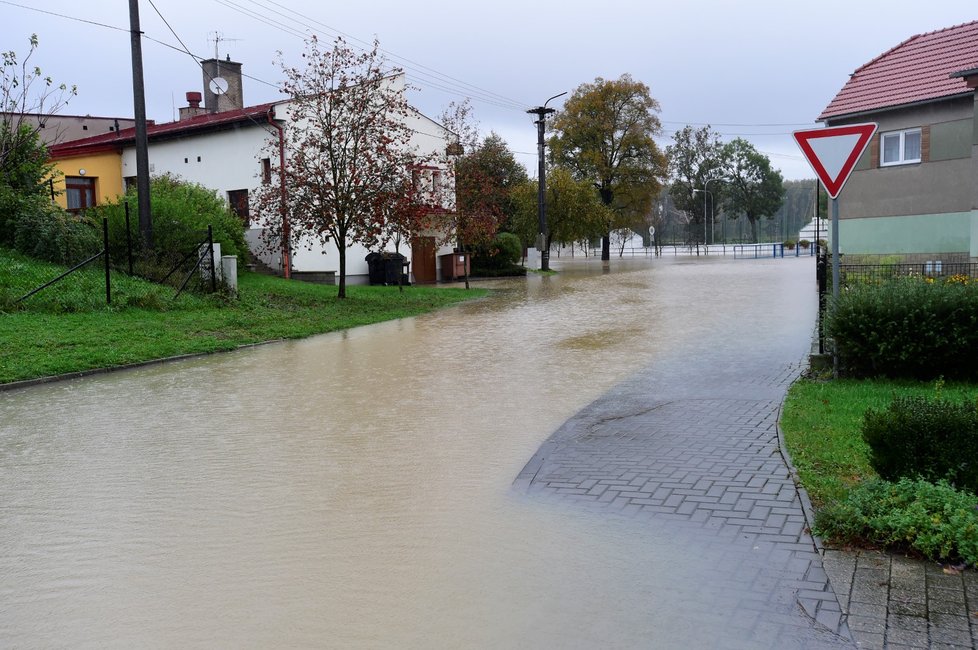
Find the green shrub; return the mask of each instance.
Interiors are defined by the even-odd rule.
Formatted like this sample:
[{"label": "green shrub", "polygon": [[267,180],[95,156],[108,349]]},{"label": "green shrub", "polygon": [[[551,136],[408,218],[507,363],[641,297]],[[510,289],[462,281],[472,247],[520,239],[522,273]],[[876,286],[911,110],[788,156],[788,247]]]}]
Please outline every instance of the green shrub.
[{"label": "green shrub", "polygon": [[[477,247],[473,259],[473,266],[480,270],[480,275],[486,275],[485,271],[511,270],[522,257],[522,244],[518,236],[511,233],[504,232],[498,234],[489,245]],[[512,274],[508,272],[504,275]]]},{"label": "green shrub", "polygon": [[940,398],[910,396],[895,398],[885,410],[868,409],[864,415],[862,427],[862,437],[871,450],[870,464],[883,479],[893,480],[906,477],[921,478],[932,481],[945,480],[960,488],[978,492],[978,410],[974,403],[956,403]]},{"label": "green shrub", "polygon": [[945,482],[932,483],[922,480],[902,479],[896,483],[874,479],[862,483],[853,488],[845,499],[822,509],[816,514],[814,532],[837,543],[870,544],[902,550],[912,549],[934,560],[963,560],[973,565],[978,562],[978,501],[973,493],[955,489]]},{"label": "green shrub", "polygon": [[[26,213],[33,213],[39,205],[50,203],[50,191],[46,180],[54,174],[54,166],[47,161],[47,150],[37,131],[16,113],[0,115],[0,245],[13,246],[13,231],[20,216]],[[10,81],[5,74],[4,81]],[[1,110],[8,110],[5,105]]]},{"label": "green shrub", "polygon": [[[238,217],[232,213],[226,201],[215,192],[201,185],[181,180],[173,175],[163,175],[151,179],[151,208],[154,243],[156,257],[166,261],[182,258],[206,237],[207,226],[212,225],[214,241],[220,243],[222,255],[236,255],[243,264],[248,250],[244,240],[244,226]],[[129,202],[132,240],[135,255],[142,256],[142,240],[139,233],[137,209],[138,196],[134,188],[118,201],[97,207],[93,212],[97,218],[108,217],[110,227],[110,249],[113,260],[120,261],[126,259],[125,200]]]},{"label": "green shrub", "polygon": [[96,227],[92,221],[66,212],[49,203],[24,201],[21,206],[22,211],[16,220],[12,229],[14,248],[27,255],[40,260],[71,266],[99,252],[103,246],[103,239],[101,229]]},{"label": "green shrub", "polygon": [[515,234],[506,232],[502,232],[497,235],[494,243],[498,252],[497,256],[503,264],[508,265],[516,264],[521,259],[523,247],[520,238]]},{"label": "green shrub", "polygon": [[492,268],[478,267],[473,269],[473,275],[484,278],[499,277],[507,277],[524,276],[528,273],[525,267],[518,265],[512,265],[502,268]]},{"label": "green shrub", "polygon": [[826,334],[834,339],[842,371],[852,376],[879,376],[931,379],[942,376],[952,379],[978,379],[978,286],[956,283],[937,283],[914,277],[905,277],[885,281],[875,285],[847,286],[831,304],[825,323]]},{"label": "green shrub", "polygon": [[811,244],[810,240],[806,239],[801,239],[798,243],[799,248],[806,250],[810,248]]},{"label": "green shrub", "polygon": [[788,239],[783,242],[784,247],[788,249],[788,250],[792,250],[794,249],[796,245],[795,241],[791,239]]}]

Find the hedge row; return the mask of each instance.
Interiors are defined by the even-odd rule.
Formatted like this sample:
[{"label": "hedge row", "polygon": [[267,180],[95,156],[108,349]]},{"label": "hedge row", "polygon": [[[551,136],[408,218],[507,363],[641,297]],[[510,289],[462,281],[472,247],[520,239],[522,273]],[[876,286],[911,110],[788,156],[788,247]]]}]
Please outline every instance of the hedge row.
[{"label": "hedge row", "polygon": [[829,310],[825,324],[827,335],[834,339],[842,371],[852,376],[881,376],[932,379],[942,376],[955,379],[978,379],[978,285],[962,277],[943,282],[911,277],[892,280],[876,285],[859,285],[845,288]]}]

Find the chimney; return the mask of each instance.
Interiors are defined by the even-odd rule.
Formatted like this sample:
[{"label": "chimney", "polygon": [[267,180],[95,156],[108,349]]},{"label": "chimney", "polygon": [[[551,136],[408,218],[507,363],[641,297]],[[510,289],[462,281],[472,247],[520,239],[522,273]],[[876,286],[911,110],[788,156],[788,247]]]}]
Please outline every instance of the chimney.
[{"label": "chimney", "polygon": [[242,69],[242,63],[231,61],[228,54],[225,60],[211,59],[201,61],[204,89],[204,105],[207,112],[212,113],[218,113],[243,108]]},{"label": "chimney", "polygon": [[191,91],[186,93],[187,107],[181,107],[179,113],[179,120],[182,121],[206,113],[206,110],[200,106],[202,100],[202,96],[201,92]]}]

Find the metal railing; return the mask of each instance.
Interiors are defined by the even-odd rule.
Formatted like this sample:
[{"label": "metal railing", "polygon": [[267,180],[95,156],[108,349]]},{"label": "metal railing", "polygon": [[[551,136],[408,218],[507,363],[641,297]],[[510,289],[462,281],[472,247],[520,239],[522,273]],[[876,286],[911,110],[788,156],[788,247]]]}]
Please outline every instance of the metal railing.
[{"label": "metal railing", "polygon": [[846,264],[843,257],[840,261],[840,286],[844,287],[856,283],[878,283],[902,277],[948,278],[955,276],[961,276],[971,278],[978,278],[978,263],[966,262],[948,262],[936,261],[920,263]]}]

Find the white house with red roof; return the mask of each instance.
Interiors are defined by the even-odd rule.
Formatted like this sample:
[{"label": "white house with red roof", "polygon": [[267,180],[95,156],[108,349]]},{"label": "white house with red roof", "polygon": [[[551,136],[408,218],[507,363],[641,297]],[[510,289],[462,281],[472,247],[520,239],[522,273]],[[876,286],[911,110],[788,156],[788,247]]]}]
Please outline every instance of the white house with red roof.
[{"label": "white house with red roof", "polygon": [[[240,64],[229,61],[203,61],[205,92],[187,92],[188,106],[181,108],[179,121],[148,126],[150,175],[170,174],[204,186],[224,197],[246,227],[245,236],[253,253],[271,268],[282,271],[283,259],[282,248],[265,241],[262,219],[279,217],[254,214],[256,188],[272,181],[269,145],[281,137],[280,125],[288,118],[288,100],[244,107],[242,101]],[[66,208],[82,209],[114,198],[136,180],[135,129],[128,129],[56,145],[49,149],[50,158],[64,174]],[[339,257],[334,245],[295,241],[291,247],[291,275],[329,281],[331,274],[338,273]],[[410,146],[421,152],[444,153],[452,135],[443,127],[415,110],[405,118],[413,132]],[[437,247],[434,237],[425,237],[414,252],[408,242],[400,242],[397,250],[411,260],[416,281],[436,281],[437,253],[451,253],[451,248]],[[355,243],[346,249],[348,282],[365,281],[368,274],[367,248]],[[224,86],[212,82],[219,73]],[[403,84],[403,79],[391,78],[392,84]],[[438,170],[427,170],[433,177]]]},{"label": "white house with red roof", "polygon": [[965,262],[978,260],[978,44],[978,21],[913,36],[857,69],[817,119],[830,126],[877,121],[880,129],[855,168],[839,198],[840,220],[839,250],[845,254],[899,254],[909,261]]}]

